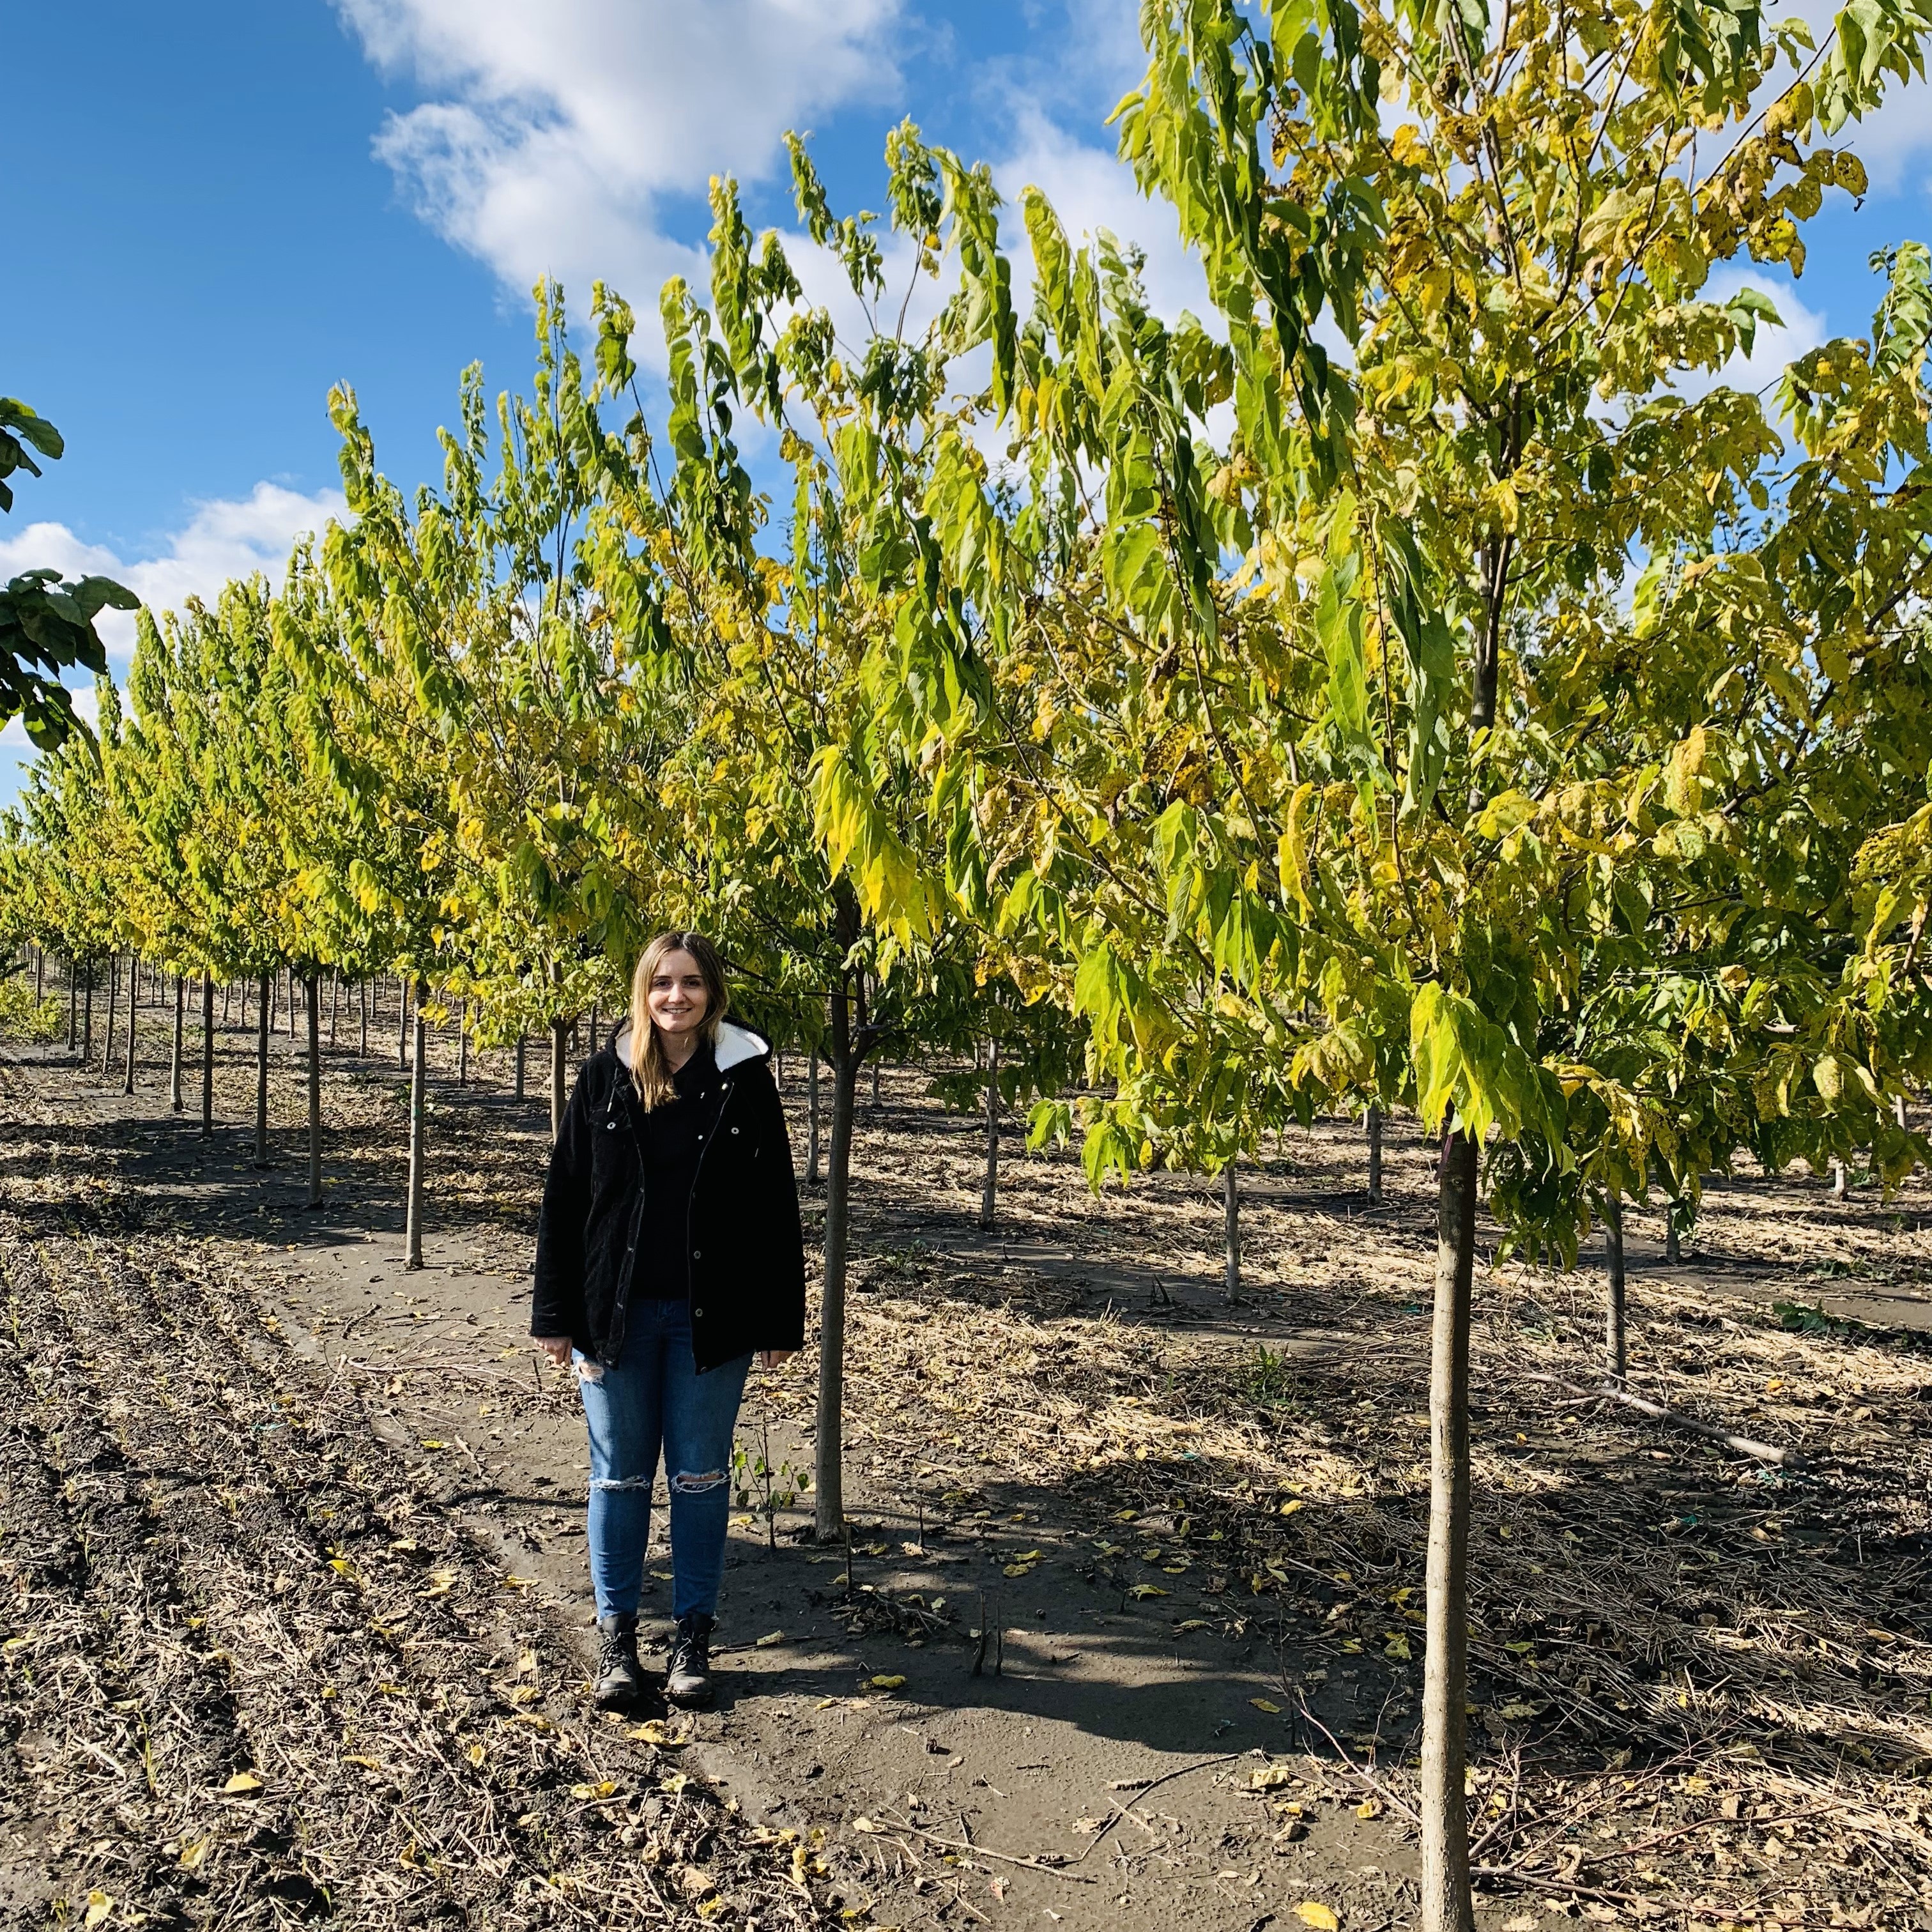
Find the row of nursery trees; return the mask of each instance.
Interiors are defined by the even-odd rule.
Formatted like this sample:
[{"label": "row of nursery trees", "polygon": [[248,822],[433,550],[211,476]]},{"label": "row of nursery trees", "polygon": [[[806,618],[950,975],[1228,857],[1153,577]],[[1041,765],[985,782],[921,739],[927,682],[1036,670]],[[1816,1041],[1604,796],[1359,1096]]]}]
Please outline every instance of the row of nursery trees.
[{"label": "row of nursery trees", "polygon": [[[350,514],[287,569],[141,629],[124,701],[104,686],[99,750],[76,737],[38,766],[6,847],[5,918],[70,956],[132,947],[192,973],[392,971],[472,1006],[496,1038],[550,1032],[617,988],[646,926],[690,923],[719,936],[758,1024],[825,1058],[832,1083],[818,1445],[820,1530],[837,1533],[846,1183],[859,1070],[869,1054],[992,1042],[1007,1097],[1036,1094],[1035,1136],[1080,1133],[1094,1182],[1158,1161],[1215,1172],[1316,1110],[1413,1107],[1439,1142],[1423,1778],[1425,1924],[1471,1925],[1464,1766],[1469,1336],[1479,1195],[1513,1240],[1565,1258],[1630,1199],[1684,1202],[1744,1150],[1768,1168],[1863,1158],[1888,1184],[1925,1154],[1901,1106],[1932,1071],[1921,936],[1932,890],[1932,668],[1924,630],[1932,257],[1910,242],[1874,260],[1884,293],[1870,334],[1808,351],[1764,394],[1723,379],[1775,315],[1760,293],[1712,294],[1712,276],[1739,256],[1801,268],[1804,223],[1865,190],[1838,132],[1920,70],[1924,0],[1859,0],[1822,38],[1744,0],[1612,0],[1592,9],[1480,0],[1147,0],[1147,78],[1116,113],[1122,152],[1202,266],[1210,315],[1155,314],[1127,245],[1071,236],[1036,190],[1006,226],[988,175],[901,127],[887,142],[888,216],[839,215],[795,143],[796,206],[835,301],[811,302],[778,236],[751,232],[731,183],[716,184],[709,302],[675,280],[662,294],[670,391],[654,436],[624,302],[598,287],[588,365],[570,347],[559,292],[541,289],[535,386],[489,409],[472,372],[437,489],[406,496],[384,476],[352,392],[332,396]],[[753,442],[790,476],[768,497],[746,468]]]}]

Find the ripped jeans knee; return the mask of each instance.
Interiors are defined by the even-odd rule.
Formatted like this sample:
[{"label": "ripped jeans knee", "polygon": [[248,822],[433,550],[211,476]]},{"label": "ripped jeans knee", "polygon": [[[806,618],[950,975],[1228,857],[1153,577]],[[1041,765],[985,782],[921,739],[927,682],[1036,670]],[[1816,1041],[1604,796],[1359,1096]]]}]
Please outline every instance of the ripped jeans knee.
[{"label": "ripped jeans knee", "polygon": [[652,1478],[646,1476],[617,1478],[593,1478],[589,1485],[592,1492],[614,1492],[650,1490],[652,1485]]},{"label": "ripped jeans knee", "polygon": [[728,1473],[719,1469],[701,1472],[678,1472],[670,1478],[670,1487],[673,1494],[689,1496],[704,1494],[718,1490],[728,1484]]}]

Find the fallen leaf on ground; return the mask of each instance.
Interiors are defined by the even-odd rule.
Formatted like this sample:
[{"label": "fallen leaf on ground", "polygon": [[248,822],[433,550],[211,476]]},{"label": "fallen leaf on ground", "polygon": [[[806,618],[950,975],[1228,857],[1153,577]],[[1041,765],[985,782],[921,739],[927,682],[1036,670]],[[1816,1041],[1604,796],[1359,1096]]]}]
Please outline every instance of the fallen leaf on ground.
[{"label": "fallen leaf on ground", "polygon": [[1247,1700],[1252,1707],[1269,1714],[1279,1714],[1282,1707],[1269,1699],[1262,1696],[1256,1696]]},{"label": "fallen leaf on ground", "polygon": [[262,1788],[261,1780],[252,1773],[245,1771],[236,1773],[229,1778],[222,1788],[224,1793],[232,1795],[244,1795],[259,1791]]},{"label": "fallen leaf on ground", "polygon": [[1326,1904],[1314,1900],[1304,1900],[1295,1907],[1296,1915],[1315,1932],[1338,1932],[1340,1922],[1335,1912]]},{"label": "fallen leaf on ground", "polygon": [[887,1690],[895,1690],[903,1688],[906,1680],[903,1675],[874,1675],[869,1681],[872,1688]]}]

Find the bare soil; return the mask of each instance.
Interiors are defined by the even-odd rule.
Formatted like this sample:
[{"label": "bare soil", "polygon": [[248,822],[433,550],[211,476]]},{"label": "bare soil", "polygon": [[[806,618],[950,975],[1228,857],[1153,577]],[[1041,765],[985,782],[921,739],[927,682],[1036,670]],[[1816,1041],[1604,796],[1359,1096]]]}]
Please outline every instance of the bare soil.
[{"label": "bare soil", "polygon": [[[857,1142],[845,1549],[809,1541],[812,1358],[750,1386],[713,1713],[653,1727],[590,1714],[582,1425],[568,1379],[539,1365],[524,1336],[548,1111],[508,1096],[507,1055],[474,1056],[467,1088],[436,1040],[428,1268],[400,1267],[405,1078],[388,1059],[326,1058],[327,1204],[304,1210],[302,1064],[278,1040],[271,1164],[252,1166],[250,1040],[222,1035],[214,1138],[167,1110],[164,1070],[144,1061],[134,1098],[56,1050],[12,1048],[0,1078],[0,1922],[180,1925],[878,1923],[1127,1928],[1399,1927],[1412,1918],[1432,1184],[1414,1124],[1389,1124],[1384,1204],[1367,1208],[1358,1126],[1322,1123],[1243,1178],[1244,1287],[1222,1292],[1220,1201],[1208,1183],[1164,1174],[1094,1199],[1071,1158],[1004,1149],[1000,1226],[977,1228],[981,1125],[942,1111],[921,1070],[889,1067]],[[1694,1246],[1676,1268],[1629,1213],[1633,1382],[1673,1408],[1803,1454],[1795,1469],[1741,1456],[1598,1396],[1600,1254],[1564,1276],[1510,1260],[1479,1283],[1472,1795],[1485,1927],[1522,1932],[1558,1918],[1742,1927],[1932,1924],[1925,1405],[1932,1397],[1932,1195],[1747,1175],[1712,1182]],[[794,1060],[785,1090],[801,1159],[804,1084]]]}]

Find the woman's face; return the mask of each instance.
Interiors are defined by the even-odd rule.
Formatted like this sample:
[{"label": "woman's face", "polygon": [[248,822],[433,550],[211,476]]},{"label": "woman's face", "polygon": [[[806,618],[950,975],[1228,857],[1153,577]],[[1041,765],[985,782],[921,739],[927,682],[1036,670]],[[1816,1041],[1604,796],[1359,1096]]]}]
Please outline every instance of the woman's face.
[{"label": "woman's face", "polygon": [[668,952],[657,965],[647,992],[647,1006],[653,1024],[665,1035],[686,1035],[700,1026],[708,1008],[708,993],[697,961],[688,952],[681,950]]}]

